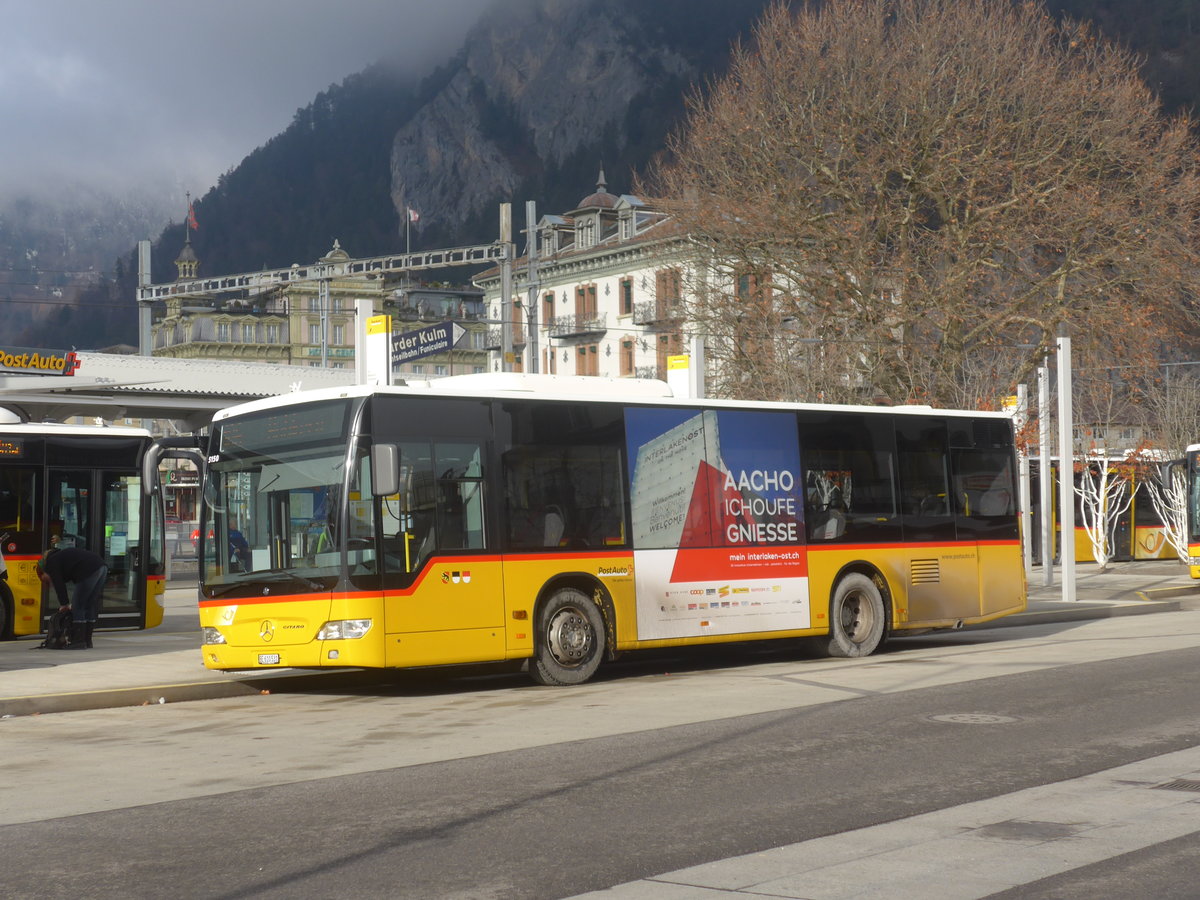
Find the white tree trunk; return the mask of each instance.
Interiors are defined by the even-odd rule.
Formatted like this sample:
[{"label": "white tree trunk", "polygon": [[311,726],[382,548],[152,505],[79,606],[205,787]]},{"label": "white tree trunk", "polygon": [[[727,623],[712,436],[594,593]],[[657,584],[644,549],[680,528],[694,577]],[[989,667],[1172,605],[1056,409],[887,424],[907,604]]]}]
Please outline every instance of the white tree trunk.
[{"label": "white tree trunk", "polygon": [[1187,485],[1185,469],[1173,466],[1170,470],[1170,482],[1164,485],[1159,479],[1152,479],[1146,483],[1153,507],[1163,524],[1165,538],[1175,551],[1180,560],[1187,564],[1188,558],[1187,515]]},{"label": "white tree trunk", "polygon": [[[1108,539],[1113,526],[1122,514],[1128,510],[1132,501],[1132,493],[1129,489],[1129,479],[1113,468],[1105,458],[1088,455],[1083,458],[1084,471],[1074,489],[1080,500],[1080,523],[1088,534],[1093,556],[1101,571],[1106,570],[1113,553]],[[1063,553],[1073,552],[1073,542],[1070,535],[1062,535]]]}]

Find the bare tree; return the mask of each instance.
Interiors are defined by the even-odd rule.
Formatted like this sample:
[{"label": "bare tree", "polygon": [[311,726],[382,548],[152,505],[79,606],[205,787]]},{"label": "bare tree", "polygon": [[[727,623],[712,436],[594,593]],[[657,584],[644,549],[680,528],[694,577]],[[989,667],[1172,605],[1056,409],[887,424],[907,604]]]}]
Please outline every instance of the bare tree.
[{"label": "bare tree", "polygon": [[1188,559],[1187,496],[1186,467],[1166,464],[1181,459],[1189,445],[1200,443],[1200,373],[1193,366],[1163,365],[1156,376],[1144,380],[1141,391],[1144,401],[1146,426],[1145,441],[1151,452],[1155,470],[1146,482],[1152,505],[1163,524],[1164,538],[1171,546],[1180,560],[1186,563]]},{"label": "bare tree", "polygon": [[1168,458],[1181,457],[1188,445],[1200,443],[1200,367],[1184,367],[1166,364],[1154,377],[1144,380],[1141,391],[1144,401],[1147,429],[1147,442]]},{"label": "bare tree", "polygon": [[1175,465],[1167,468],[1161,477],[1149,479],[1146,484],[1153,508],[1163,524],[1163,536],[1181,561],[1187,564],[1189,557],[1187,519],[1187,479],[1185,467]]},{"label": "bare tree", "polygon": [[735,47],[728,75],[690,100],[689,117],[641,191],[674,216],[697,248],[696,276],[688,292],[689,315],[707,338],[718,376],[715,392],[734,396],[914,400],[957,406],[988,406],[1029,376],[1063,322],[1073,323],[1076,358],[1098,366],[1151,357],[1171,335],[1193,328],[1200,196],[1196,149],[1187,120],[1162,118],[1155,96],[1138,78],[1135,58],[1076,24],[1056,25],[1038,4],[988,0],[834,0],[793,13],[782,2],[765,12],[751,45]]},{"label": "bare tree", "polygon": [[1093,557],[1101,572],[1106,571],[1114,551],[1111,539],[1116,522],[1129,510],[1133,497],[1131,485],[1134,468],[1131,464],[1111,460],[1100,450],[1094,450],[1083,457],[1081,470],[1075,483],[1075,492],[1080,501],[1080,523],[1089,538]]}]

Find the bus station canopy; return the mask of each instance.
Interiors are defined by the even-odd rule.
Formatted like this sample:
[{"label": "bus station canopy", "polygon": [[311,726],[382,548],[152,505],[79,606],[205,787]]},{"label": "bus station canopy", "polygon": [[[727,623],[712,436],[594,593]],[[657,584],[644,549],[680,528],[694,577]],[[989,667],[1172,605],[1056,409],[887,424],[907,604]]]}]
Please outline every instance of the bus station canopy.
[{"label": "bus station canopy", "polygon": [[356,370],[219,360],[179,359],[133,355],[78,352],[79,369],[72,375],[0,374],[0,406],[21,421],[65,421],[75,416],[96,417],[110,422],[125,418],[175,419],[185,431],[195,431],[207,426],[216,410],[250,400],[289,393],[296,390],[353,385]]}]

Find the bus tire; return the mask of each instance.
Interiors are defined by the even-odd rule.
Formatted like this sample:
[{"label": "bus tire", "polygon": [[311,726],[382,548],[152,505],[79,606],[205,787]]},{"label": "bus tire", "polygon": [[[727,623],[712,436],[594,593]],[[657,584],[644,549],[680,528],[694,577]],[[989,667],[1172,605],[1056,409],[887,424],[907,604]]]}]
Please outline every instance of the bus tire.
[{"label": "bus tire", "polygon": [[605,627],[599,608],[582,590],[564,587],[555,591],[538,610],[534,655],[530,667],[530,675],[538,684],[555,686],[580,684],[586,682],[595,672],[603,656],[605,647]]},{"label": "bus tire", "polygon": [[882,643],[885,630],[885,606],[880,590],[871,578],[861,573],[850,573],[837,582],[831,598],[829,615],[830,627],[827,646],[829,656],[844,658],[859,658],[871,655]]}]

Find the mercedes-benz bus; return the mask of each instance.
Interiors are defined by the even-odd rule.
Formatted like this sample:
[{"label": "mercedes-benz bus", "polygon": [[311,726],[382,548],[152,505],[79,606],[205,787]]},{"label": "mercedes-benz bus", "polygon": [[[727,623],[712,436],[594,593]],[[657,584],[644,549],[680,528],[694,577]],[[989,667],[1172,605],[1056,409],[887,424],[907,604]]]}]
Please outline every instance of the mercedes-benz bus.
[{"label": "mercedes-benz bus", "polygon": [[739,641],[808,638],[838,657],[866,657],[889,636],[986,622],[1024,609],[1026,596],[1017,513],[1013,427],[1005,414],[912,407],[887,408],[672,399],[663,383],[507,373],[450,377],[419,386],[359,387],[294,393],[229,408],[214,416],[207,451],[200,529],[201,617],[204,665],[214,669],[363,667],[398,668],[521,660],[540,684],[573,684],[587,680],[601,663],[629,650]]}]

